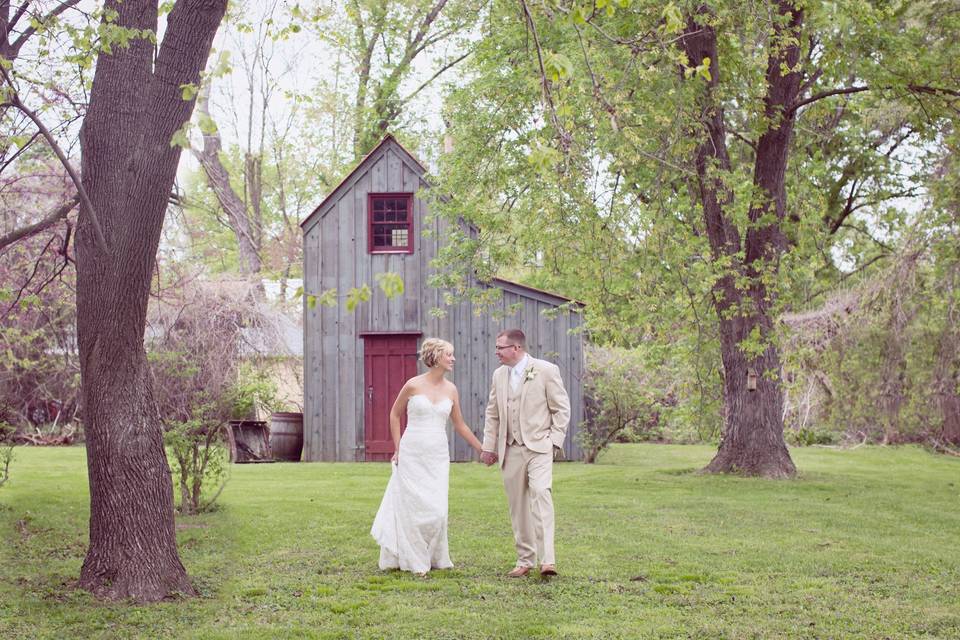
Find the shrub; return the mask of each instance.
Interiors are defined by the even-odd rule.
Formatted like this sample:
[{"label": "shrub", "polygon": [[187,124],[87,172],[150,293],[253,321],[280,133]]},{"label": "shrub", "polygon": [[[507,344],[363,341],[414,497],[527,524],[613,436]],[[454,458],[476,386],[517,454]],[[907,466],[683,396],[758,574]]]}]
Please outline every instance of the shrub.
[{"label": "shrub", "polygon": [[828,430],[804,427],[797,429],[785,429],[784,434],[785,438],[789,445],[796,446],[829,445],[837,443],[837,434]]},{"label": "shrub", "polygon": [[[56,226],[6,247],[0,256],[0,351],[4,356],[0,361],[0,393],[4,406],[0,408],[0,419],[14,427],[18,441],[28,441],[38,444],[58,443],[60,439],[72,439],[78,430],[77,416],[79,404],[79,364],[75,335],[75,315],[73,293],[75,274],[67,259],[70,236],[69,228]],[[0,203],[0,209],[15,209],[16,202]]]},{"label": "shrub", "polygon": [[664,405],[670,402],[671,390],[663,384],[640,350],[619,348],[587,348],[585,358],[584,393],[587,417],[580,426],[577,436],[586,463],[593,463],[601,451],[614,441],[634,441],[652,438],[660,429],[660,412]]},{"label": "shrub", "polygon": [[14,430],[12,426],[5,422],[0,421],[0,488],[9,480],[9,468],[13,458],[13,449],[12,434]]},{"label": "shrub", "polygon": [[179,508],[182,513],[193,514],[211,509],[225,484],[228,470],[228,454],[224,441],[224,427],[231,418],[248,418],[255,408],[269,404],[277,394],[265,373],[259,373],[255,363],[256,354],[244,352],[243,330],[258,322],[254,306],[198,289],[184,294],[175,302],[163,302],[152,317],[148,356],[154,380],[154,394],[166,429],[165,442],[172,457],[171,466],[180,495]]}]

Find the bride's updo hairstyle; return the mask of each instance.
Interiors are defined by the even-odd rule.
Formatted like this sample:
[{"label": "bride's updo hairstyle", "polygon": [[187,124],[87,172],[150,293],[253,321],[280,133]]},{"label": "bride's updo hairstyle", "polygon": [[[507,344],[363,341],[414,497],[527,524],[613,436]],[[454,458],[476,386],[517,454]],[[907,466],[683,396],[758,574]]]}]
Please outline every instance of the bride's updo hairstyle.
[{"label": "bride's updo hairstyle", "polygon": [[426,367],[433,368],[439,361],[444,352],[453,350],[453,346],[450,342],[437,338],[429,338],[423,341],[420,350],[420,359]]}]

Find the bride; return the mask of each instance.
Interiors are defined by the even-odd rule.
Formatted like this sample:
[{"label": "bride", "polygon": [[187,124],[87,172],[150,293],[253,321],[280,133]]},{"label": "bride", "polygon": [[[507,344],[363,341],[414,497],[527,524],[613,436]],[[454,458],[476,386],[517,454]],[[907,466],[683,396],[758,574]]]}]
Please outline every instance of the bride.
[{"label": "bride", "polygon": [[[431,338],[423,342],[419,357],[429,371],[408,380],[402,388],[390,412],[390,429],[396,452],[392,459],[392,474],[370,532],[381,547],[379,565],[381,569],[397,568],[423,576],[431,569],[449,568],[453,566],[449,557],[447,536],[449,457],[446,424],[449,417],[457,431],[477,452],[481,453],[481,443],[465,423],[461,413],[457,387],[444,376],[452,371],[455,361],[453,345],[441,339]],[[403,410],[407,412],[408,423],[402,437],[400,427]]]}]

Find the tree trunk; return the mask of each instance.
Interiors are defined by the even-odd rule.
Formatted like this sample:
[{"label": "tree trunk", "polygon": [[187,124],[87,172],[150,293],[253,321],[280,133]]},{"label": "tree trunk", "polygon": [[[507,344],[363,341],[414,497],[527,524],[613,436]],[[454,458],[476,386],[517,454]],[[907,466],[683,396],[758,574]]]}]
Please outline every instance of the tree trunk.
[{"label": "tree trunk", "polygon": [[[704,471],[710,472],[730,472],[771,477],[791,477],[796,471],[783,438],[783,394],[780,384],[781,369],[771,313],[776,295],[764,283],[777,275],[779,259],[787,247],[782,228],[786,211],[785,176],[795,114],[789,107],[799,94],[799,38],[803,15],[789,0],[777,3],[780,20],[775,23],[766,76],[765,115],[766,129],[757,142],[753,181],[757,195],[749,210],[750,224],[744,241],[726,211],[734,199],[721,174],[731,169],[722,105],[714,97],[720,73],[716,32],[707,19],[690,18],[681,44],[691,64],[710,59],[710,78],[702,82],[706,85],[700,96],[702,127],[695,162],[698,179],[698,196],[714,261],[730,261],[728,273],[715,284],[715,305],[720,321],[721,353],[724,369],[725,431],[717,454]],[[765,346],[762,355],[751,358],[742,350],[741,341],[758,338]],[[698,17],[708,18],[710,11],[705,5],[698,8]],[[738,279],[749,283],[744,287],[737,284]]]},{"label": "tree trunk", "polygon": [[880,417],[883,432],[881,444],[886,445],[900,440],[901,423],[900,425],[901,408],[905,399],[906,359],[904,352],[904,332],[906,321],[898,300],[891,312],[891,318],[887,328],[883,349],[882,377],[880,391],[881,412]]},{"label": "tree trunk", "polygon": [[[704,470],[708,472],[726,472],[775,478],[792,477],[796,471],[783,437],[783,394],[780,385],[780,363],[778,349],[770,343],[760,358],[748,359],[738,344],[748,336],[757,322],[764,321],[769,325],[760,331],[764,334],[770,332],[769,317],[753,316],[720,321],[721,349],[724,377],[724,417],[725,429],[718,452]],[[756,388],[751,390],[751,378]]]},{"label": "tree trunk", "polygon": [[[140,602],[156,601],[178,593],[194,593],[176,549],[172,482],[163,444],[162,425],[156,410],[143,342],[148,296],[161,229],[181,150],[169,144],[173,134],[189,119],[194,103],[182,99],[180,86],[198,83],[227,0],[179,0],[168,16],[166,31],[157,51],[151,41],[139,38],[98,57],[88,109],[81,131],[82,181],[108,241],[106,253],[96,245],[89,211],[82,206],[77,230],[77,323],[90,490],[90,538],[78,585],[105,599],[130,599]],[[156,31],[158,10],[156,0],[107,0],[106,9],[117,13],[117,26]]]},{"label": "tree trunk", "polygon": [[[256,276],[262,271],[262,261],[260,255],[262,228],[255,227],[255,221],[251,221],[246,205],[231,185],[229,173],[222,163],[219,156],[222,146],[218,131],[214,130],[203,133],[203,150],[193,152],[203,168],[209,186],[216,196],[218,203],[224,212],[237,240],[240,260],[240,272],[247,276]],[[205,87],[201,93],[198,110],[209,117],[207,102],[209,89]],[[249,171],[249,158],[247,158],[247,167]],[[259,191],[254,197],[260,198]]]},{"label": "tree trunk", "polygon": [[948,301],[943,327],[938,343],[938,358],[934,373],[934,387],[936,400],[941,416],[941,425],[939,437],[942,441],[955,445],[960,445],[960,330],[958,326],[956,295],[957,272],[953,270],[946,279],[944,293]]}]

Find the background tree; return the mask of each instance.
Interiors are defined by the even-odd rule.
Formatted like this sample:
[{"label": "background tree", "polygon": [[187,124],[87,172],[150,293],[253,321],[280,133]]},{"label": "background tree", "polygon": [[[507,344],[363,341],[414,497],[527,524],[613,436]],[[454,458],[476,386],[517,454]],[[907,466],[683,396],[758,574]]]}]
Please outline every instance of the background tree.
[{"label": "background tree", "polygon": [[[230,53],[229,64],[218,63],[200,96],[197,121],[203,141],[193,146],[205,176],[205,186],[193,179],[186,187],[187,225],[204,232],[191,235],[191,241],[206,242],[221,238],[217,227],[230,229],[234,243],[227,255],[237,258],[223,263],[223,254],[216,251],[217,269],[234,268],[247,276],[264,272],[285,279],[296,274],[300,259],[300,221],[343,174],[345,170],[374,146],[388,129],[411,128],[422,134],[423,104],[415,104],[419,96],[469,53],[466,42],[478,9],[463,2],[410,0],[396,1],[356,1],[337,8],[321,3],[290,8],[276,1],[261,7],[239,5],[227,23],[227,35],[220,55]],[[322,58],[334,63],[322,66],[322,74],[304,72],[303,59]]]},{"label": "background tree", "polygon": [[[855,4],[770,2],[712,3],[559,2],[544,4],[496,2],[471,65],[471,82],[449,97],[458,152],[446,159],[441,191],[454,195],[443,208],[452,216],[464,215],[481,227],[480,236],[448,250],[447,265],[468,264],[482,275],[512,263],[522,275],[524,258],[549,270],[556,287],[588,302],[588,323],[601,339],[623,342],[672,338],[683,325],[690,354],[718,349],[719,361],[694,365],[696,379],[722,381],[724,433],[717,455],[707,469],[782,477],[795,471],[783,441],[781,363],[776,320],[784,309],[809,303],[846,276],[892,254],[889,245],[912,216],[897,200],[915,194],[924,177],[930,147],[954,116],[953,62],[944,65],[939,52],[954,45],[941,3]],[[452,285],[463,278],[454,272],[445,278]]]}]

